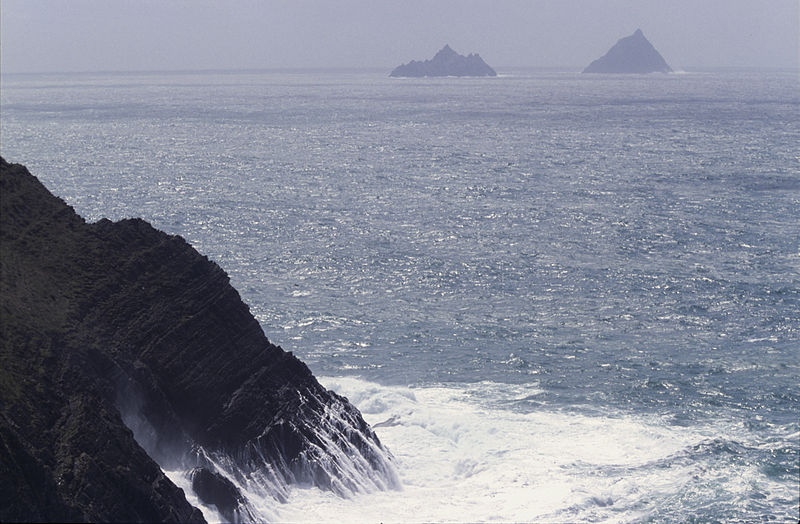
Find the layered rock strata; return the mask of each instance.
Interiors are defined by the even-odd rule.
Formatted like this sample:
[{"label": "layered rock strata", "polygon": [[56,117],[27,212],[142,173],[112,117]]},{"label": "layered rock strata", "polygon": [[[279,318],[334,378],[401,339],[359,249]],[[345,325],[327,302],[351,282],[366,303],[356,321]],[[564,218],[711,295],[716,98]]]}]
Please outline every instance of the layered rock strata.
[{"label": "layered rock strata", "polygon": [[398,483],[388,453],[358,412],[346,399],[324,389],[300,360],[269,342],[223,270],[177,236],[166,235],[139,219],[86,223],[73,209],[54,196],[22,166],[0,159],[0,487],[0,520],[201,522],[203,517],[160,469],[189,470],[196,466],[231,480],[241,492],[256,492],[281,500],[292,482],[310,483],[345,495],[355,491],[391,488]]}]

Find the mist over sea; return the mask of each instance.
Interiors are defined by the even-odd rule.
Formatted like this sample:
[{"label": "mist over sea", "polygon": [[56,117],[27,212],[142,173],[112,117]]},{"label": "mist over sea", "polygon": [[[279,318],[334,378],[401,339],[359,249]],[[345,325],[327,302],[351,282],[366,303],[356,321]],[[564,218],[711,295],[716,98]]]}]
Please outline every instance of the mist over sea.
[{"label": "mist over sea", "polygon": [[800,474],[800,82],[796,72],[727,72],[618,76],[519,70],[486,79],[389,79],[386,72],[339,71],[113,74],[3,75],[1,96],[0,152],[8,162],[20,162],[86,219],[141,217],[168,233],[179,234],[225,270],[271,341],[303,358],[324,385],[350,398],[394,455],[404,489],[343,498],[312,488],[296,487],[285,506],[265,499],[263,513],[281,521],[673,521],[798,520]]}]

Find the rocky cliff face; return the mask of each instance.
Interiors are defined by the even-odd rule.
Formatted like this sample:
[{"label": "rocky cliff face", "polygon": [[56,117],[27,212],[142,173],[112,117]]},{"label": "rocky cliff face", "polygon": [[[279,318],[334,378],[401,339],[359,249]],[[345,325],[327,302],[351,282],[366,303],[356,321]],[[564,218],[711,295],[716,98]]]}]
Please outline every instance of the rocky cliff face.
[{"label": "rocky cliff face", "polygon": [[390,73],[390,77],[426,77],[449,76],[496,76],[496,72],[477,54],[471,54],[467,56],[460,55],[446,44],[431,60],[419,61],[413,61],[399,66]]},{"label": "rocky cliff face", "polygon": [[62,201],[51,195],[23,166],[2,162],[0,184],[0,300],[2,347],[0,358],[0,520],[201,521],[202,516],[159,468],[186,470],[199,467],[230,480],[243,506],[228,513],[239,518],[253,517],[247,503],[247,492],[282,500],[288,483],[306,482],[344,494],[364,489],[386,489],[397,482],[388,454],[355,408],[345,399],[321,387],[303,362],[269,342],[223,271],[179,237],[166,235],[139,219],[87,224]]},{"label": "rocky cliff face", "polygon": [[637,29],[634,34],[621,39],[602,57],[594,61],[584,69],[582,73],[650,73],[655,72],[668,73],[673,71],[660,54],[645,37],[641,30]]}]

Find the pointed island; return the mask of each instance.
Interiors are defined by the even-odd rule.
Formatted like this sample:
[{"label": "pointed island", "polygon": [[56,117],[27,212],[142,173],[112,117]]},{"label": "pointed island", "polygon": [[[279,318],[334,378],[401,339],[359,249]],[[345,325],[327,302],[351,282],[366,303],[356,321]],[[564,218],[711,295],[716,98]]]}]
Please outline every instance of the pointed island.
[{"label": "pointed island", "polygon": [[415,77],[470,76],[497,76],[495,70],[487,64],[479,55],[474,53],[467,56],[460,55],[446,44],[432,59],[423,61],[412,60],[411,62],[399,66],[390,73],[389,77]]},{"label": "pointed island", "polygon": [[637,29],[635,33],[630,36],[620,39],[605,55],[589,64],[582,73],[650,73],[654,72],[669,73],[673,71],[661,55],[645,37],[641,30]]}]

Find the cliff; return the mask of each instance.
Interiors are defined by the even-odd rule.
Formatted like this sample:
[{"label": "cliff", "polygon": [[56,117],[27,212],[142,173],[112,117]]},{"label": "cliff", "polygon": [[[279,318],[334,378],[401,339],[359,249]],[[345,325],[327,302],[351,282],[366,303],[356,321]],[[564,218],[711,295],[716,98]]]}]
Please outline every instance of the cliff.
[{"label": "cliff", "polygon": [[73,209],[54,196],[22,166],[0,160],[0,488],[0,520],[53,521],[202,521],[202,516],[161,470],[200,468],[233,481],[240,504],[227,513],[236,519],[251,516],[244,490],[260,491],[282,500],[290,483],[309,483],[344,494],[364,489],[393,487],[397,480],[387,452],[357,411],[347,400],[323,388],[299,359],[270,343],[223,271],[179,237],[159,232],[140,219],[86,223]]},{"label": "cliff", "polygon": [[668,73],[673,71],[660,54],[645,37],[641,30],[637,29],[633,35],[620,39],[605,55],[589,64],[582,73],[650,73],[655,72]]},{"label": "cliff", "polygon": [[428,77],[451,76],[496,76],[495,70],[485,63],[478,54],[471,54],[467,56],[460,55],[449,47],[449,45],[445,45],[432,59],[423,61],[413,61],[399,66],[390,73],[390,77]]}]

